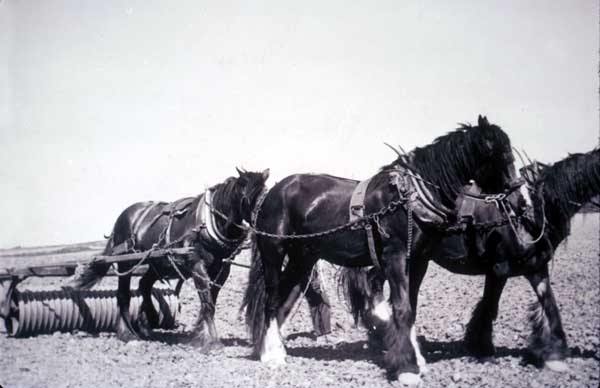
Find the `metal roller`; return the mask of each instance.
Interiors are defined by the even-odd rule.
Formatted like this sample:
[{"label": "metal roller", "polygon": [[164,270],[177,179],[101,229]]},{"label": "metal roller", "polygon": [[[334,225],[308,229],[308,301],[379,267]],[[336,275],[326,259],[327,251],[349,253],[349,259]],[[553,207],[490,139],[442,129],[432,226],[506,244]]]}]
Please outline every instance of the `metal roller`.
[{"label": "metal roller", "polygon": [[[4,318],[5,330],[9,336],[20,337],[52,333],[57,331],[68,332],[76,330],[92,332],[116,331],[119,315],[116,298],[117,290],[61,290],[51,291],[15,291],[12,296],[12,305],[9,316]],[[152,302],[159,316],[159,328],[169,329],[174,327],[179,306],[176,294],[171,289],[152,289]],[[137,320],[142,299],[141,294],[137,290],[132,292],[129,312],[134,322]]]}]

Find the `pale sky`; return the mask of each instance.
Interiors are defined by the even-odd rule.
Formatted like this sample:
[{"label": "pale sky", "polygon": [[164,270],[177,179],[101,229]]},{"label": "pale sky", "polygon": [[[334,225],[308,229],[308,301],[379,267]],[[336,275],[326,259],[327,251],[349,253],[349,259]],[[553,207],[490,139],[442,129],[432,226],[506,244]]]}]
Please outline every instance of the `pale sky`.
[{"label": "pale sky", "polygon": [[117,216],[127,206],[140,200],[171,200],[196,194],[234,174],[236,165],[252,170],[271,169],[270,184],[294,172],[323,172],[359,179],[367,178],[395,157],[382,143],[401,144],[406,150],[426,143],[454,128],[458,122],[475,122],[480,112],[505,129],[515,146],[548,163],[565,157],[568,152],[587,152],[598,143],[599,114],[598,95],[599,6],[597,1],[225,1],[118,1],[0,0],[0,215],[0,248],[97,240],[109,233]]}]

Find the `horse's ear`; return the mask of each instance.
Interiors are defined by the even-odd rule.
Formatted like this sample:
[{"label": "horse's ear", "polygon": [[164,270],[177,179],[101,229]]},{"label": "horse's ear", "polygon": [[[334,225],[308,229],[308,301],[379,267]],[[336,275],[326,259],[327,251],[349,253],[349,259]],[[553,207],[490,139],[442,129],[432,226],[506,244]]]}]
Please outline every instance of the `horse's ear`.
[{"label": "horse's ear", "polygon": [[485,126],[489,126],[489,124],[488,120],[486,116],[481,116],[480,114],[478,117],[478,126],[481,127]]},{"label": "horse's ear", "polygon": [[262,170],[262,175],[263,181],[266,181],[268,178],[270,173],[270,169],[268,168],[263,171]]},{"label": "horse's ear", "polygon": [[242,171],[237,167],[236,166],[236,170],[239,176],[241,177],[243,175],[243,171]]}]

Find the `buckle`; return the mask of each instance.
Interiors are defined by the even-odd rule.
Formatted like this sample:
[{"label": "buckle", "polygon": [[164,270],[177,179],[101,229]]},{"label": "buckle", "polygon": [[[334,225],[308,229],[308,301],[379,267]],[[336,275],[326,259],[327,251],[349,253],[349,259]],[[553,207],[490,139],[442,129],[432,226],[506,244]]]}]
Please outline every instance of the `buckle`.
[{"label": "buckle", "polygon": [[487,203],[503,201],[506,197],[506,194],[502,193],[498,193],[500,194],[487,195],[484,199],[485,202]]},{"label": "buckle", "polygon": [[350,208],[350,209],[354,215],[361,216],[363,215],[363,213],[365,206],[361,204],[359,205],[352,205]]}]

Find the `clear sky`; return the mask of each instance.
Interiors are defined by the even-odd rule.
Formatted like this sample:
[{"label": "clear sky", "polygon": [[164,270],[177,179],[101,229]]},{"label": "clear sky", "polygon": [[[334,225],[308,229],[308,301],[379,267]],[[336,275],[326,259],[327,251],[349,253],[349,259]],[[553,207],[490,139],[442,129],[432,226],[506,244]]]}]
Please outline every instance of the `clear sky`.
[{"label": "clear sky", "polygon": [[235,165],[256,171],[271,167],[272,182],[294,172],[325,172],[357,179],[366,178],[395,157],[382,143],[400,144],[407,149],[426,144],[462,122],[475,122],[479,112],[504,128],[515,145],[540,160],[551,162],[565,157],[568,152],[588,151],[598,143],[599,114],[598,95],[599,6],[597,1],[280,1],[122,1],[0,0],[0,215],[0,247],[98,240],[109,233],[118,214],[128,205],[139,200],[172,200],[197,193],[235,173]]}]

